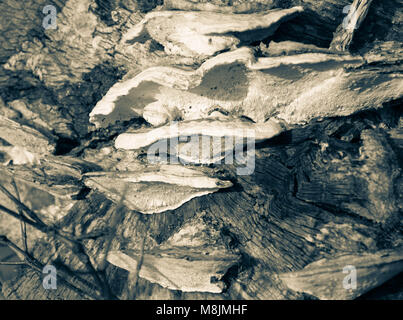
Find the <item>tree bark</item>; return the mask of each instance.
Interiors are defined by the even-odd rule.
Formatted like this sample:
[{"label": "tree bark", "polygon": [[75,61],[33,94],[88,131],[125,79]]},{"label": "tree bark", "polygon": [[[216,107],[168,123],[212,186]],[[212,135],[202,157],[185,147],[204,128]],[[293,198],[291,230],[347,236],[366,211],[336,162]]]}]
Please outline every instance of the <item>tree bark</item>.
[{"label": "tree bark", "polygon": [[[400,90],[402,21],[400,0],[374,1],[354,1],[353,7],[358,15],[353,28],[343,29],[343,8],[351,2],[344,0],[304,0],[304,11],[282,25],[261,43],[248,43],[256,59],[250,66],[276,61],[270,67],[249,71],[248,76],[274,79],[266,94],[268,103],[256,106],[258,111],[271,103],[277,107],[257,116],[252,104],[242,118],[253,127],[268,125],[265,120],[282,116],[277,132],[257,143],[253,175],[239,176],[235,164],[195,165],[191,167],[219,181],[230,181],[228,187],[190,200],[172,210],[146,215],[125,206],[124,193],[111,181],[107,186],[112,195],[85,183],[85,178],[99,171],[109,171],[109,176],[122,179],[128,175],[115,175],[117,171],[134,172],[146,162],[146,149],[124,150],[115,147],[116,136],[127,131],[148,132],[150,125],[140,116],[130,118],[123,112],[118,114],[118,122],[95,128],[90,122],[90,112],[117,81],[135,78],[143,71],[156,66],[176,66],[180,74],[196,72],[206,59],[167,54],[159,42],[141,35],[131,43],[121,43],[124,34],[141,22],[147,12],[164,8],[156,8],[162,1],[119,0],[113,1],[77,0],[53,1],[58,13],[56,31],[42,28],[44,0],[30,0],[23,3],[7,0],[0,3],[0,98],[0,126],[6,128],[0,134],[0,158],[5,166],[0,182],[8,192],[13,193],[11,177],[15,178],[24,208],[3,191],[0,196],[0,232],[19,245],[20,233],[19,210],[25,211],[29,252],[32,262],[14,269],[19,275],[3,281],[1,290],[6,299],[92,299],[113,297],[124,299],[241,299],[391,298],[402,297],[401,285],[382,285],[401,272],[403,161],[402,99]],[[259,5],[247,7],[241,1],[225,7],[216,0],[212,6],[172,0],[165,4],[169,8],[215,11],[231,14],[259,13],[264,9],[286,9],[298,5],[300,1],[259,1]],[[358,291],[351,295],[339,290],[343,280],[343,267],[352,264],[368,272]],[[56,290],[44,290],[42,270],[33,266],[55,265],[60,279]],[[164,190],[179,191],[176,183],[160,186],[161,181],[146,181],[148,199],[163,201]],[[19,166],[9,159],[23,159],[20,153],[11,153],[14,147],[27,149],[25,155],[36,154],[41,161]],[[194,284],[172,283],[178,276],[176,266],[183,271],[189,266],[189,279],[202,275]],[[107,255],[111,252],[129,255],[125,265],[115,266]],[[33,229],[36,221],[26,212],[31,210],[44,220],[39,231]],[[183,90],[190,94],[203,96],[206,88],[202,86]],[[145,90],[135,96],[141,103],[155,97],[143,94]],[[383,267],[385,252],[394,257]],[[334,50],[356,54],[351,65],[350,57]],[[327,59],[305,60],[306,55]],[[230,112],[217,108],[221,117]],[[173,83],[191,82],[184,77]],[[234,115],[239,106],[232,102]],[[229,97],[237,88],[228,88]]]}]

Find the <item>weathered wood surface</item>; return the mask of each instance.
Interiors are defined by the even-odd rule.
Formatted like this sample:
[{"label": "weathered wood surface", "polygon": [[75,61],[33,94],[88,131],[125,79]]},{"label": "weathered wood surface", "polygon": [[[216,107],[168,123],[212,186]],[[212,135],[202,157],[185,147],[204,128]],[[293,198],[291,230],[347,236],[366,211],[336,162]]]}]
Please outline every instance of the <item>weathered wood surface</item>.
[{"label": "weathered wood surface", "polygon": [[[70,209],[51,227],[83,240],[85,250],[91,258],[95,267],[104,270],[113,295],[123,299],[299,299],[314,298],[315,294],[302,285],[289,287],[280,274],[298,276],[322,259],[329,261],[338,256],[376,255],[381,250],[392,250],[402,243],[402,159],[403,151],[401,77],[402,0],[374,1],[351,42],[350,50],[364,66],[349,67],[328,62],[329,58],[345,59],[328,48],[334,33],[345,17],[342,9],[352,1],[304,1],[304,12],[283,24],[268,38],[250,48],[260,59],[253,55],[249,67],[262,64],[272,82],[273,94],[279,94],[273,112],[257,114],[262,125],[267,118],[274,117],[287,122],[278,135],[257,145],[254,172],[251,176],[238,176],[236,165],[216,164],[208,168],[212,178],[231,182],[232,187],[190,200],[173,210],[147,216],[121,205],[120,200],[84,186],[82,175],[89,171],[134,171],[146,163],[146,149],[118,150],[114,148],[115,138],[126,131],[151,130],[142,118],[126,119],[99,130],[89,125],[89,113],[116,82],[135,78],[149,68],[163,65],[170,69],[196,70],[206,62],[199,58],[169,55],[153,40],[144,38],[132,43],[121,42],[123,35],[139,23],[160,1],[113,1],[70,0],[54,2],[59,12],[57,30],[43,30],[41,10],[45,3],[39,0],[20,3],[6,0],[0,3],[1,24],[0,75],[1,116],[19,125],[7,126],[8,134],[1,136],[1,155],[12,157],[10,146],[25,147],[41,158],[41,165],[28,162],[23,166],[4,161],[18,180],[43,193],[52,190],[68,192]],[[57,290],[43,290],[41,272],[22,266],[19,277],[2,283],[2,292],[7,299],[87,299],[99,296],[87,256],[53,234],[35,232],[28,226],[29,249],[42,264],[52,263],[67,278],[74,274],[72,284],[87,287],[87,295],[81,294],[60,282]],[[142,255],[146,262],[159,260],[163,251],[185,268],[192,258],[201,259],[206,251],[214,257],[203,270],[191,263],[192,276],[202,271],[203,277],[186,288],[183,283],[170,284],[166,279],[177,278],[177,269],[162,264],[163,279],[149,268],[136,275],[104,261],[109,251],[131,253],[130,270],[135,270]],[[248,7],[236,0],[233,7],[220,5],[218,0],[208,10],[225,13],[250,13],[274,9],[287,9],[299,5],[300,1],[262,1],[260,5]],[[373,272],[371,286],[377,286],[401,271],[401,264],[383,270],[378,260],[369,259],[366,264]],[[1,232],[17,242],[20,230],[19,222],[1,212]],[[338,87],[303,96],[303,92],[334,78],[344,79]],[[369,297],[401,297],[401,288],[390,288],[386,291],[371,291]],[[224,108],[212,105],[207,113],[220,112],[219,119],[228,119]],[[47,205],[38,201],[22,187],[21,197],[32,196],[26,205]],[[168,1],[164,10],[174,6],[187,6],[189,1]],[[168,114],[157,121],[168,122],[176,119],[177,115]],[[335,292],[327,284],[319,287],[319,292]],[[207,283],[207,275],[217,275],[213,282]],[[6,179],[7,190],[13,190],[10,180]],[[223,263],[222,257],[231,257],[230,263]],[[192,10],[206,7],[192,4]],[[308,63],[316,58],[315,69]],[[33,132],[36,139],[27,144]],[[255,103],[260,111],[265,104]],[[11,134],[16,127],[20,136]],[[318,293],[318,298],[330,298]]]}]

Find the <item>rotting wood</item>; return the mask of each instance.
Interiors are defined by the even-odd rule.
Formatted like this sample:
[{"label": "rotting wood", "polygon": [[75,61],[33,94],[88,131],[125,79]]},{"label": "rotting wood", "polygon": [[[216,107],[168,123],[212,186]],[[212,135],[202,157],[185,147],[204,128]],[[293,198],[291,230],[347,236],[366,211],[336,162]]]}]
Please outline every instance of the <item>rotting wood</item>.
[{"label": "rotting wood", "polygon": [[[341,256],[360,256],[394,248],[401,244],[401,197],[397,191],[402,189],[401,95],[400,20],[399,2],[390,1],[373,3],[364,25],[373,32],[356,32],[353,38],[366,62],[336,61],[351,58],[326,49],[336,27],[345,17],[341,10],[347,0],[322,1],[304,0],[304,11],[279,26],[271,38],[236,52],[230,51],[208,60],[204,67],[215,61],[221,63],[219,70],[205,69],[207,84],[220,73],[228,80],[232,74],[240,81],[199,87],[184,105],[184,114],[175,115],[170,107],[178,107],[176,97],[183,97],[201,77],[188,81],[179,70],[171,79],[157,68],[151,80],[171,83],[179,88],[164,89],[164,101],[174,101],[172,105],[154,104],[157,110],[167,110],[159,125],[182,119],[195,120],[197,112],[187,112],[190,105],[195,110],[196,95],[206,94],[206,88],[220,88],[210,93],[211,100],[221,96],[231,101],[229,105],[239,107],[235,98],[256,87],[244,85],[252,79],[259,85],[268,79],[272,84],[257,92],[268,99],[253,101],[242,110],[229,108],[216,101],[210,101],[202,117],[210,118],[212,109],[221,111],[220,122],[232,117],[246,116],[261,124],[272,117],[285,120],[288,124],[283,132],[256,145],[256,169],[251,176],[238,176],[234,164],[211,164],[214,178],[232,182],[232,187],[192,199],[175,209],[152,215],[142,215],[120,204],[121,192],[112,195],[85,187],[80,179],[87,169],[73,163],[70,157],[56,156],[37,167],[6,163],[16,176],[31,179],[26,171],[44,168],[45,174],[38,177],[41,184],[47,175],[56,189],[68,181],[81,190],[69,212],[52,227],[50,231],[66,233],[81,241],[96,266],[102,266],[113,293],[120,298],[209,299],[300,299],[309,297],[286,286],[278,274],[298,272],[318,260]],[[5,0],[0,5],[10,24],[1,25],[3,45],[0,51],[0,93],[7,106],[2,114],[22,126],[37,128],[47,122],[59,139],[67,145],[82,142],[81,151],[74,150],[71,155],[96,162],[95,171],[111,171],[122,181],[127,173],[147,162],[143,150],[116,150],[113,145],[116,136],[124,132],[135,133],[144,122],[121,117],[113,126],[94,131],[87,135],[88,112],[127,71],[130,80],[151,67],[163,65],[167,72],[178,69],[189,71],[197,69],[204,61],[199,57],[168,56],[155,40],[144,37],[133,43],[120,42],[123,33],[136,25],[141,17],[134,0],[125,1],[134,5],[130,8],[120,8],[116,1],[112,19],[105,25],[90,0],[56,1],[60,8],[59,29],[49,32],[30,29],[38,18],[35,13],[42,0],[28,0],[23,4]],[[178,262],[178,253],[191,252],[203,261],[204,246],[174,250],[179,244],[197,242],[199,237],[181,239],[178,235],[190,234],[204,223],[208,234],[214,230],[218,234],[210,239],[220,242],[219,253],[233,253],[241,258],[221,279],[228,289],[221,293],[182,292],[165,288],[157,283],[161,280],[128,277],[127,271],[102,261],[109,251],[130,253],[139,261],[143,253],[169,252]],[[53,264],[74,274],[82,274],[85,281],[92,281],[83,262],[87,258],[62,242],[51,237],[37,240],[30,248],[41,262]],[[55,292],[42,289],[40,276],[31,270],[24,270],[20,277],[1,286],[6,298],[83,299],[63,284]],[[254,66],[260,61],[267,64],[265,69],[249,70],[249,56]],[[146,87],[146,101],[162,88]],[[16,210],[0,207],[4,213],[15,218],[21,217]],[[386,279],[374,272],[373,279],[378,287]],[[281,44],[271,50],[269,42],[273,39]],[[234,58],[235,54],[254,50],[254,55],[246,54]],[[52,134],[43,136],[52,145]],[[110,231],[110,223],[115,220],[117,227]],[[290,44],[288,40],[303,41],[298,45]],[[34,239],[28,225],[27,238]],[[296,5],[299,1],[290,0],[286,5]],[[269,1],[275,7],[283,1]],[[221,67],[230,60],[235,65]],[[208,278],[203,284],[212,285]],[[134,286],[136,293],[127,290]],[[227,72],[235,66],[235,73]]]}]

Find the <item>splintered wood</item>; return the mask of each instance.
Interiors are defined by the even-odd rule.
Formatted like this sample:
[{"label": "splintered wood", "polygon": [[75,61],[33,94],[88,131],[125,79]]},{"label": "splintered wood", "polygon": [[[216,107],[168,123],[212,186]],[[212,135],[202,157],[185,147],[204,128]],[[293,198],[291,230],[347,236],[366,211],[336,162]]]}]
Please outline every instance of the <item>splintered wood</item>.
[{"label": "splintered wood", "polygon": [[342,51],[346,51],[350,46],[352,42],[354,34],[360,26],[366,17],[371,6],[372,0],[354,0],[352,5],[345,7],[347,15],[344,19],[342,24],[338,27],[335,33],[334,37],[330,46],[331,49]]}]

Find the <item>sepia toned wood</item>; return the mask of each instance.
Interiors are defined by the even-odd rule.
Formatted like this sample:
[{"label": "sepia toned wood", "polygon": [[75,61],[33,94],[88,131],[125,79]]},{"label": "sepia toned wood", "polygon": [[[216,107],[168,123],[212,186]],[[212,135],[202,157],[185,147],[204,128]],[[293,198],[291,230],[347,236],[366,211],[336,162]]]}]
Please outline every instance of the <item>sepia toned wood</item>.
[{"label": "sepia toned wood", "polygon": [[[383,138],[382,129],[372,130],[362,135],[359,128],[387,123],[392,127],[397,113],[384,109],[381,120],[371,119],[371,113],[335,121],[329,120],[291,131],[280,139],[281,145],[273,142],[258,150],[254,175],[237,180],[239,187],[224,193],[217,193],[192,200],[175,210],[174,214],[168,212],[150,216],[143,222],[132,212],[126,213],[118,229],[112,250],[120,250],[125,242],[124,249],[139,252],[141,239],[148,234],[145,250],[150,251],[160,243],[168,249],[173,243],[164,244],[170,237],[184,228],[184,221],[189,220],[189,224],[197,228],[201,222],[192,218],[202,213],[214,221],[223,234],[226,245],[241,251],[243,256],[256,261],[250,268],[248,260],[244,257],[240,265],[254,270],[252,274],[241,268],[229,287],[226,297],[272,299],[302,298],[300,293],[288,288],[276,274],[301,270],[308,264],[323,258],[330,259],[338,254],[357,255],[376,251],[381,247],[398,243],[399,234],[395,232],[385,234],[376,223],[360,218],[364,209],[371,210],[371,203],[366,203],[371,182],[369,177],[359,172],[368,165],[377,173],[390,177],[385,168],[386,163],[392,171],[398,170],[394,147],[390,150]],[[89,232],[108,221],[110,213],[116,210],[115,206],[107,205],[107,201],[94,194],[89,199],[91,206],[82,201],[70,214],[70,218],[63,223],[66,227],[87,226],[78,228],[79,234]],[[371,146],[374,141],[382,142],[374,149],[362,148],[362,167],[351,166],[350,161],[358,161],[357,145],[353,140],[362,136]],[[397,199],[389,192],[386,186],[378,186],[378,199],[371,200],[386,208]],[[324,183],[320,191],[306,193],[307,185],[303,182],[318,173]],[[384,224],[391,231],[399,227],[398,209],[391,207]],[[142,290],[150,290],[157,296],[175,298],[167,292],[141,280],[140,284],[145,289],[138,289],[142,297]],[[100,257],[102,238],[87,244],[94,257]],[[341,166],[347,171],[341,176],[349,179],[328,178],[329,172],[338,171]],[[111,269],[110,279],[111,283],[127,276]],[[383,149],[389,160],[384,160],[377,153]],[[319,140],[315,145],[309,138],[315,133]],[[227,165],[221,168],[227,172],[231,167]],[[354,189],[358,182],[361,186],[359,190]],[[346,154],[344,158],[339,157],[340,152]],[[191,296],[183,293],[182,298]],[[400,183],[398,178],[393,184]],[[343,190],[345,194],[340,194],[339,190]],[[331,207],[339,203],[337,208]],[[286,157],[285,152],[292,156]]]},{"label": "sepia toned wood", "polygon": [[[47,203],[38,191],[65,198],[68,205],[44,213],[45,226],[40,232],[27,225],[28,248],[40,265],[56,265],[60,279],[57,290],[44,290],[41,269],[24,266],[16,278],[1,281],[1,291],[6,299],[266,299],[395,298],[401,296],[401,289],[393,277],[402,272],[401,253],[393,251],[401,246],[402,162],[401,0],[374,1],[350,43],[351,55],[327,49],[337,28],[346,17],[342,10],[351,0],[306,0],[302,10],[288,16],[269,33],[258,33],[247,18],[243,34],[218,34],[229,41],[221,51],[208,58],[198,55],[180,56],[190,43],[179,45],[155,24],[150,28],[153,38],[142,32],[128,42],[121,40],[141,24],[148,11],[165,23],[163,13],[182,22],[185,16],[227,16],[230,21],[259,15],[271,9],[280,16],[301,2],[259,0],[254,4],[236,0],[227,6],[217,0],[208,5],[203,1],[169,1],[161,8],[161,1],[101,1],[84,0],[53,1],[58,10],[58,29],[42,30],[42,0],[27,0],[23,4],[7,0],[0,2],[0,41],[0,106],[5,132],[1,137],[2,186],[14,193],[9,176],[30,188],[21,187],[20,195],[28,207],[34,201],[38,210]],[[151,133],[153,143],[169,137],[165,131],[174,120],[188,128],[185,133],[227,134],[240,123],[242,128],[264,129],[255,154],[251,175],[238,175],[239,163],[225,163],[220,155],[213,163],[201,158],[187,157],[188,165],[180,167],[187,175],[144,169],[149,163],[142,133]],[[23,247],[18,207],[11,207],[10,196],[0,202],[1,233]],[[339,268],[352,261],[365,273],[363,285],[351,294],[340,291],[339,285],[346,275]],[[137,204],[159,213],[145,215],[133,209],[125,192],[127,185],[142,185],[132,189]],[[134,150],[116,149],[114,144],[128,134]],[[158,41],[179,46],[178,52],[167,51]],[[258,40],[254,43],[246,39],[240,48],[233,47],[240,37]],[[118,261],[106,262],[109,253],[117,253]],[[183,25],[167,24],[183,35]],[[122,105],[134,110],[114,108],[118,99]],[[246,93],[255,98],[242,105]],[[166,9],[186,9],[190,5],[191,13]],[[87,183],[91,180],[102,179],[99,185]],[[221,22],[217,19],[212,25],[215,29]],[[38,156],[32,162],[28,152]]]}]

